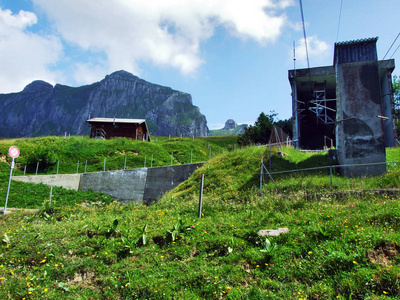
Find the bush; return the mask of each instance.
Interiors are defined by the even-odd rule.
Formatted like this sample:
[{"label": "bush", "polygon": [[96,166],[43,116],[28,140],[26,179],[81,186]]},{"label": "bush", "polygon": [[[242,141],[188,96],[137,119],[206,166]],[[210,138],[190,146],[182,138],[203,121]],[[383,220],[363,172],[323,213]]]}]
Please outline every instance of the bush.
[{"label": "bush", "polygon": [[35,172],[36,170],[37,164],[39,161],[39,170],[40,172],[44,172],[49,168],[57,163],[58,159],[58,156],[52,150],[47,147],[42,146],[38,146],[40,147],[35,148],[31,153],[27,154],[26,159],[27,172]]}]

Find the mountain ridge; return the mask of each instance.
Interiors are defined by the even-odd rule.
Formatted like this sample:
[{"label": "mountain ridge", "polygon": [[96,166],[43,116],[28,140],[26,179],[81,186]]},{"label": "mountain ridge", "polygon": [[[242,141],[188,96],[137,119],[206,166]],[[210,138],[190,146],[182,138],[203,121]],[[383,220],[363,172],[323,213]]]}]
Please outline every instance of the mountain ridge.
[{"label": "mountain ridge", "polygon": [[89,134],[89,128],[85,121],[90,117],[109,117],[146,119],[151,134],[165,136],[169,135],[176,136],[207,136],[209,132],[206,117],[200,113],[199,108],[193,105],[191,94],[178,91],[171,88],[148,82],[128,72],[120,70],[106,76],[100,81],[87,85],[75,87],[59,84],[52,85],[42,80],[36,80],[27,85],[21,92],[6,94],[0,94],[0,113],[5,117],[0,125],[0,137],[24,137],[50,135],[62,135],[66,132],[75,135],[84,135]]}]

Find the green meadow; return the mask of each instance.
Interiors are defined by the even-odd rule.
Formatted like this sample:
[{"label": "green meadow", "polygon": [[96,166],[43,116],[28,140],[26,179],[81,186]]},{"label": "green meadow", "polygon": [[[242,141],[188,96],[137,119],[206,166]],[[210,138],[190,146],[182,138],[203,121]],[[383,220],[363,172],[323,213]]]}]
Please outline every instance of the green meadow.
[{"label": "green meadow", "polygon": [[[14,144],[22,150],[14,174],[21,175],[25,171],[34,175],[39,160],[39,174],[51,174],[66,173],[82,173],[85,163],[88,172],[103,170],[105,160],[107,170],[124,168],[125,159],[129,168],[154,166],[197,162],[205,162],[189,179],[165,195],[155,205],[147,206],[133,203],[122,205],[107,195],[90,192],[76,192],[53,187],[51,203],[49,199],[50,186],[12,182],[8,207],[19,209],[0,216],[0,296],[6,299],[400,299],[400,212],[398,188],[400,183],[400,168],[398,164],[388,164],[386,175],[353,179],[343,178],[335,171],[331,182],[329,169],[272,175],[275,185],[267,175],[263,178],[260,192],[260,163],[262,158],[270,172],[335,165],[326,152],[304,153],[291,148],[271,149],[271,161],[268,147],[238,148],[235,136],[218,137],[187,139],[156,137],[149,143],[120,139],[100,141],[79,137],[63,138],[55,137],[9,140],[0,140],[0,205],[4,205],[8,181],[9,167],[8,148]],[[272,237],[260,237],[258,230],[288,228],[290,232]],[[201,217],[198,218],[200,174],[205,174]],[[400,156],[400,148],[389,148],[387,152],[387,162],[396,162]]]}]

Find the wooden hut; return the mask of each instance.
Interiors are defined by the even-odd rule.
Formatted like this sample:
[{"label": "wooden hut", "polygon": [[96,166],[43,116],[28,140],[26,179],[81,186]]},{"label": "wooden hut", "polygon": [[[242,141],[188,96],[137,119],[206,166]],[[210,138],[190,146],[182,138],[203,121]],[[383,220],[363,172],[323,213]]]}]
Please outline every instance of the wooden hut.
[{"label": "wooden hut", "polygon": [[120,137],[124,137],[136,140],[145,141],[150,141],[150,136],[145,119],[134,119],[112,118],[93,118],[86,121],[91,125],[90,138],[100,138],[107,139]]}]

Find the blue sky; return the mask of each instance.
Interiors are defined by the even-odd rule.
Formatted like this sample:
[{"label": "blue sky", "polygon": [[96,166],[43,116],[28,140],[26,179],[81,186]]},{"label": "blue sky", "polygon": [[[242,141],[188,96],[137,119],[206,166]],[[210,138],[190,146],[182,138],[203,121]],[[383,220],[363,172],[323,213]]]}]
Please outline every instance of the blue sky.
[{"label": "blue sky", "polygon": [[[101,80],[108,74],[123,69],[136,75],[147,81],[167,86],[191,94],[194,103],[206,117],[210,129],[221,128],[227,119],[233,119],[239,123],[253,123],[261,112],[276,111],[280,120],[291,117],[291,92],[287,76],[288,69],[293,69],[293,41],[296,46],[296,68],[307,67],[300,12],[299,0],[72,0],[0,0],[0,94],[20,91],[33,80],[44,80],[52,84],[58,83],[73,86],[88,84]],[[398,16],[400,9],[400,0],[302,0],[310,61],[310,67],[332,65],[334,42],[366,38],[378,36],[378,58],[382,59],[400,31]],[[400,50],[395,51],[400,44],[400,37],[386,57],[399,61]],[[395,68],[394,74],[400,74]]]}]

